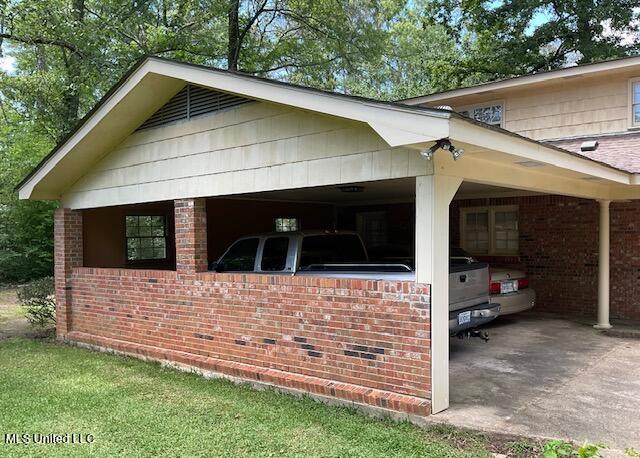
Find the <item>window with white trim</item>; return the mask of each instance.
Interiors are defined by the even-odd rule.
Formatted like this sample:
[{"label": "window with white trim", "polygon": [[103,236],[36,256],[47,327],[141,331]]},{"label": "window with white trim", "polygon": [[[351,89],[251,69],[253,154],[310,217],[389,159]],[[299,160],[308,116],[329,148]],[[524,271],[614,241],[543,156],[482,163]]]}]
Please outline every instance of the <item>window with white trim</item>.
[{"label": "window with white trim", "polygon": [[472,207],[460,209],[460,231],[461,247],[470,253],[476,255],[518,255],[519,249],[518,206],[491,206],[489,207]]},{"label": "window with white trim", "polygon": [[636,80],[632,80],[631,85],[631,95],[630,93],[631,111],[630,118],[632,127],[640,127],[640,79]]},{"label": "window with white trim", "polygon": [[503,123],[503,103],[492,103],[490,104],[486,104],[473,106],[469,106],[461,108],[457,111],[462,115],[487,124],[501,127]]}]

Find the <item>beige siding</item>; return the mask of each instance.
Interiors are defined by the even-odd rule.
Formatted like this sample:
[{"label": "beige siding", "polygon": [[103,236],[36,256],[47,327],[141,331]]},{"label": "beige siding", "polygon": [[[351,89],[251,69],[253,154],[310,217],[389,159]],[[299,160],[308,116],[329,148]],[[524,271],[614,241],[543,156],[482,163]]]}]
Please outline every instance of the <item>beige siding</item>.
[{"label": "beige siding", "polygon": [[429,103],[432,105],[449,105],[454,108],[500,100],[505,103],[504,128],[537,140],[555,139],[559,138],[625,132],[628,127],[629,108],[628,104],[629,78],[640,75],[636,74],[603,75],[586,78],[574,78],[543,85],[532,85],[525,88],[495,91],[485,95],[473,95]]},{"label": "beige siding", "polygon": [[507,129],[535,139],[549,139],[587,135],[620,132],[627,129],[628,80],[624,77],[610,81],[599,79],[586,84],[576,80],[569,80],[562,84],[551,86],[543,90],[536,91],[529,90],[513,94],[506,98],[505,127]]},{"label": "beige siding", "polygon": [[421,159],[417,152],[401,148],[391,148],[370,128],[363,124],[320,115],[267,103],[253,103],[235,109],[192,120],[134,133],[116,149],[101,160],[63,195],[64,205],[73,208],[84,208],[189,197],[226,195],[242,193],[414,176],[428,173],[429,163]]}]

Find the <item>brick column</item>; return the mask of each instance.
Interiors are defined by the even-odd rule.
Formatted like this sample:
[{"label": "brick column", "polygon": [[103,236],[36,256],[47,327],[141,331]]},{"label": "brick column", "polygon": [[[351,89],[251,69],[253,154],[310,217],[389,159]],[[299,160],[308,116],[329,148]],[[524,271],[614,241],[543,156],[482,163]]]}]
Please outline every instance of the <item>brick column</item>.
[{"label": "brick column", "polygon": [[200,198],[198,199],[182,199],[174,201],[175,221],[176,270],[180,273],[189,274],[206,271],[208,267],[207,242],[206,215],[206,203],[205,199]]},{"label": "brick column", "polygon": [[72,269],[83,265],[82,213],[65,208],[59,208],[55,211],[54,220],[54,263],[56,302],[56,335],[59,340],[64,340],[66,336],[71,330],[72,319],[71,314],[72,295],[71,284]]}]

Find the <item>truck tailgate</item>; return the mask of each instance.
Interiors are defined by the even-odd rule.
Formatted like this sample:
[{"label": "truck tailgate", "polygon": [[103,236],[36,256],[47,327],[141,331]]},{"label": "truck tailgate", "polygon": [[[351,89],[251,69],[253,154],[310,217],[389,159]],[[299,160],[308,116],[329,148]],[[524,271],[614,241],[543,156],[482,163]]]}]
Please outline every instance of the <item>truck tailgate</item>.
[{"label": "truck tailgate", "polygon": [[450,311],[454,311],[480,304],[489,302],[489,272],[487,263],[478,263],[459,265],[454,265],[450,266],[449,281],[449,295]]}]

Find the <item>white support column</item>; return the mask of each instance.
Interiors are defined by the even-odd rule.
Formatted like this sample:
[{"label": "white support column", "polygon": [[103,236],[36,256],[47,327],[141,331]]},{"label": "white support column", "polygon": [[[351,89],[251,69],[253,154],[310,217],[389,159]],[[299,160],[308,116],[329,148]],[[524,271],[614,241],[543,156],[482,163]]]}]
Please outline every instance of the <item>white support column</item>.
[{"label": "white support column", "polygon": [[610,200],[599,200],[599,250],[598,273],[598,322],[594,327],[598,329],[607,329],[611,328],[610,319],[610,227]]},{"label": "white support column", "polygon": [[416,177],[416,232],[415,236],[416,250],[415,257],[417,282],[431,284],[431,363],[432,413],[437,413],[448,408],[449,404],[449,278],[449,205],[462,182],[462,178],[438,175]]}]

